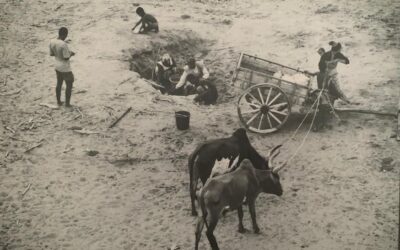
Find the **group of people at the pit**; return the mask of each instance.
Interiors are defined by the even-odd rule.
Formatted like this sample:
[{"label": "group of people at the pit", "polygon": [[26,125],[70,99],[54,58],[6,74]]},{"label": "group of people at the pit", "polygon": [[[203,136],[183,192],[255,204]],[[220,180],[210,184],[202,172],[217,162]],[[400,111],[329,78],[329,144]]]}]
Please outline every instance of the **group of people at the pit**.
[{"label": "group of people at the pit", "polygon": [[[209,80],[209,72],[202,61],[197,61],[193,56],[189,56],[183,69],[183,71],[178,83],[171,81],[171,76],[177,73],[177,66],[175,60],[168,54],[164,54],[156,65],[153,74],[153,79],[161,86],[160,90],[164,93],[179,95],[184,95],[197,94],[194,101],[204,105],[215,104],[218,97],[216,86]],[[329,43],[331,50],[327,52],[322,48],[318,52],[321,56],[319,64],[319,72],[314,74],[317,74],[318,88],[327,90],[331,99],[329,101],[332,105],[335,99],[341,99],[347,103],[350,102],[339,87],[336,68],[338,63],[349,64],[349,59],[341,53],[342,44],[333,41]],[[67,43],[65,41],[68,35],[68,29],[64,27],[59,29],[58,38],[50,41],[50,55],[55,57],[56,62],[55,67],[57,80],[56,91],[56,96],[58,105],[62,105],[61,96],[61,88],[64,81],[66,82],[65,105],[69,107],[70,103],[74,78],[69,59],[76,54],[69,50]],[[137,7],[136,12],[141,18],[132,29],[133,30],[141,24],[138,33],[144,34],[152,31],[158,33],[159,27],[156,17],[146,13],[142,7]],[[317,120],[324,120],[328,112],[319,112]],[[325,105],[319,107],[320,111],[326,110],[330,109]],[[324,122],[317,122],[323,126]]]},{"label": "group of people at the pit", "polygon": [[157,63],[154,70],[153,79],[161,86],[160,90],[162,93],[166,93],[174,95],[187,95],[196,94],[194,101],[198,103],[206,105],[215,104],[218,97],[218,93],[214,84],[210,81],[209,76],[210,76],[209,72],[205,66],[203,61],[197,61],[193,56],[189,56],[185,66],[183,67],[183,71],[178,82],[174,82],[171,77],[177,74],[177,66],[175,60],[168,54],[164,54]]}]

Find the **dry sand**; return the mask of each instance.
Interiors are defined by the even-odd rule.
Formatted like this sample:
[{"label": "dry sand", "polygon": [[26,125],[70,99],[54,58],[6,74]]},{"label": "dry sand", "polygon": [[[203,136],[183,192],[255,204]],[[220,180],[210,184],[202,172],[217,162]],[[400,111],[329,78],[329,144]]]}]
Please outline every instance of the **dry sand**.
[{"label": "dry sand", "polygon": [[[190,250],[193,246],[195,217],[191,217],[188,190],[187,156],[201,140],[229,136],[240,125],[235,106],[239,91],[229,86],[230,71],[234,69],[239,52],[243,51],[291,66],[315,70],[318,60],[317,49],[332,40],[342,41],[344,48],[343,52],[350,57],[351,65],[339,67],[342,88],[359,107],[395,112],[399,96],[399,2],[386,0],[322,1],[206,1],[171,0],[141,2],[143,7],[158,18],[161,30],[159,34],[139,35],[129,32],[137,18],[131,1],[21,1],[2,0],[1,5],[0,26],[0,115],[0,246],[4,249],[166,249],[174,245]],[[330,129],[310,134],[303,148],[281,175],[285,194],[280,198],[262,194],[257,202],[258,222],[262,231],[261,235],[237,233],[237,216],[232,212],[220,221],[215,234],[222,249],[396,249],[398,237],[399,191],[399,146],[395,139],[396,123],[393,118],[361,114],[341,114],[342,124],[332,118]],[[192,97],[176,97],[160,95],[134,72],[130,71],[132,54],[152,56],[160,45],[169,49],[182,62],[182,55],[191,52],[204,60],[218,80],[218,86],[221,91],[221,103],[213,107],[200,107],[192,104]],[[78,54],[71,61],[76,79],[72,101],[74,109],[42,107],[40,103],[55,104],[55,86],[54,59],[48,55],[48,43],[62,25],[70,29],[71,47]],[[289,136],[300,122],[301,116],[294,116],[287,125],[277,133],[265,136],[249,134],[252,144],[262,153]],[[176,131],[173,112],[182,109],[191,111],[191,128],[187,131]],[[293,153],[308,129],[304,126],[296,140],[285,145],[278,162]],[[115,127],[108,130],[109,125],[130,106],[134,109]],[[74,132],[74,126],[96,133],[85,135]],[[245,209],[245,226],[251,229],[250,216]],[[200,248],[209,249],[208,242],[203,235]],[[24,152],[41,141],[40,147]],[[114,161],[131,157],[128,163]]]}]

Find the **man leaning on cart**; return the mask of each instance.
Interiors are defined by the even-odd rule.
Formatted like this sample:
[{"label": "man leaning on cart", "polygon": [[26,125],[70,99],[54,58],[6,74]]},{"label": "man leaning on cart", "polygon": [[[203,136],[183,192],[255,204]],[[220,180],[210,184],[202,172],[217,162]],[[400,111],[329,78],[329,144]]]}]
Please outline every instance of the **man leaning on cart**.
[{"label": "man leaning on cart", "polygon": [[345,64],[349,64],[349,59],[341,53],[342,44],[332,41],[328,43],[331,47],[331,51],[325,52],[323,48],[319,49],[318,52],[321,56],[318,66],[320,71],[316,73],[317,77],[318,89],[322,89],[327,90],[329,95],[323,95],[321,102],[318,108],[318,112],[313,130],[313,131],[317,131],[324,127],[327,120],[332,107],[336,99],[342,99],[345,103],[350,104],[350,102],[339,86],[338,78],[337,65],[339,62]]}]

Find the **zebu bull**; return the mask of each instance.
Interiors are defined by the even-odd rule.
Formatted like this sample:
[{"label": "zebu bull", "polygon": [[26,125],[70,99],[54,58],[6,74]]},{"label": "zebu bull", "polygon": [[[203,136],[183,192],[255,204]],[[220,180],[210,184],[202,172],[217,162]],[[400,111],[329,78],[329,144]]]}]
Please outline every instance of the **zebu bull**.
[{"label": "zebu bull", "polygon": [[[218,250],[219,248],[213,232],[217,224],[220,215],[226,206],[231,210],[237,210],[239,220],[238,231],[242,233],[245,231],[242,221],[243,217],[242,202],[246,196],[252,221],[254,233],[259,233],[260,230],[256,221],[255,202],[258,195],[263,192],[281,196],[283,192],[280,182],[278,172],[283,166],[267,170],[261,170],[254,168],[249,160],[245,159],[235,171],[214,177],[209,179],[201,190],[198,199],[202,214],[198,219],[195,236],[196,237],[195,246],[195,250],[198,250],[199,243],[204,225],[205,224],[207,229],[206,234],[210,244],[213,250]],[[271,157],[270,162],[272,168],[272,160],[279,152]]]},{"label": "zebu bull", "polygon": [[[190,191],[192,215],[195,216],[197,215],[195,204],[196,196],[196,191],[199,177],[204,185],[210,176],[216,160],[220,161],[221,159],[226,158],[230,160],[229,166],[232,166],[235,158],[238,156],[237,163],[232,170],[237,166],[245,159],[249,159],[253,166],[258,169],[269,169],[268,160],[261,156],[252,146],[247,136],[245,129],[240,128],[235,131],[231,137],[218,139],[207,141],[197,147],[193,153],[189,157],[188,165],[190,177]],[[270,151],[270,154],[281,146],[280,144]]]}]

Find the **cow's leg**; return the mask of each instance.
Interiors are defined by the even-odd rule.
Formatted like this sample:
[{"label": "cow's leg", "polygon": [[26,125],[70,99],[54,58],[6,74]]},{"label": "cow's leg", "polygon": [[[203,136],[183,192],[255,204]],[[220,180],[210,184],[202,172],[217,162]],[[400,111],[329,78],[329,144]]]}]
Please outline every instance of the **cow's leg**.
[{"label": "cow's leg", "polygon": [[198,250],[198,247],[202,232],[204,224],[204,220],[203,218],[199,216],[198,218],[197,227],[196,225],[195,240],[196,238],[195,243],[195,250]]},{"label": "cow's leg", "polygon": [[257,224],[256,219],[255,204],[255,200],[251,199],[253,200],[248,200],[249,207],[249,211],[251,216],[253,228],[254,232],[258,234],[260,231],[260,230]]},{"label": "cow's leg", "polygon": [[244,233],[245,231],[245,229],[243,225],[243,210],[241,205],[240,205],[237,210],[238,214],[239,223],[238,226],[238,230],[240,233]]},{"label": "cow's leg", "polygon": [[217,224],[218,220],[218,215],[212,214],[210,212],[209,216],[210,220],[209,221],[207,230],[206,234],[212,249],[213,250],[219,250],[219,248],[215,237],[213,234],[213,232]]}]

